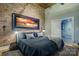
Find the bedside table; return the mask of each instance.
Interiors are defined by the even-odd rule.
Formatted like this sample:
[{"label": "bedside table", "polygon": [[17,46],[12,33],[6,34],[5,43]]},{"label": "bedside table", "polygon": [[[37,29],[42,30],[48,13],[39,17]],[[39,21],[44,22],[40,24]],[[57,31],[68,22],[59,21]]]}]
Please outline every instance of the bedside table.
[{"label": "bedside table", "polygon": [[8,45],[0,47],[0,56],[1,56],[3,52],[9,51],[10,45]]},{"label": "bedside table", "polygon": [[14,42],[10,44],[10,50],[17,50],[18,48],[17,49],[17,44],[18,43]]}]

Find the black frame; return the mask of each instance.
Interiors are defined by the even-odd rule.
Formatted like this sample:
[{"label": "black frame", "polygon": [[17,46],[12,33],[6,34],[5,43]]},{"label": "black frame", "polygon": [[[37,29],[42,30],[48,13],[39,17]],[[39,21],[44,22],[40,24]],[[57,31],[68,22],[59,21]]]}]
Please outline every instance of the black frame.
[{"label": "black frame", "polygon": [[[36,18],[25,16],[20,14],[12,13],[12,27],[13,31],[15,29],[20,29],[24,28],[22,29],[33,30],[39,30],[40,29],[39,22],[40,24],[40,20]],[[21,27],[17,27],[16,24],[16,17],[25,18],[27,18],[37,21],[38,25],[38,27],[37,28],[33,28]]]}]

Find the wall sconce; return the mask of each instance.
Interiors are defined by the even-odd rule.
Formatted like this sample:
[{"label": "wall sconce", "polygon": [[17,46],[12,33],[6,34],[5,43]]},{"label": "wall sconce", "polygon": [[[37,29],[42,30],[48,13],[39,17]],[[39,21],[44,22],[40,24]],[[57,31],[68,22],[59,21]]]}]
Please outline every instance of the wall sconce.
[{"label": "wall sconce", "polygon": [[6,35],[6,31],[5,33],[6,29],[6,26],[4,25],[2,26],[3,34],[4,35]]},{"label": "wall sconce", "polygon": [[6,28],[6,26],[5,25],[2,26],[3,30],[4,32]]},{"label": "wall sconce", "polygon": [[45,32],[45,28],[44,30],[41,31],[44,32]]},{"label": "wall sconce", "polygon": [[15,30],[15,34],[18,34],[17,30],[16,32]]}]

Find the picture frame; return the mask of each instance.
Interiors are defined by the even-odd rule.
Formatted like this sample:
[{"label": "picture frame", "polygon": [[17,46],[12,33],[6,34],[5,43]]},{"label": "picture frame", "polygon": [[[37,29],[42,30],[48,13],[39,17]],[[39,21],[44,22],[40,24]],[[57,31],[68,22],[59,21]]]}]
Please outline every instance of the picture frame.
[{"label": "picture frame", "polygon": [[20,14],[12,13],[12,29],[20,29],[33,30],[39,30],[40,29],[39,22],[40,24],[40,20],[36,18],[31,17],[22,15]]}]

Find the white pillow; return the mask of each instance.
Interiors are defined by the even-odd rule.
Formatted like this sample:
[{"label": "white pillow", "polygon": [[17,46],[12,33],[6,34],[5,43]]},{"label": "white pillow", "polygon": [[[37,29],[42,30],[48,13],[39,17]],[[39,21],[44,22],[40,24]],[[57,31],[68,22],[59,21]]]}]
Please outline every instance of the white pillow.
[{"label": "white pillow", "polygon": [[34,38],[34,35],[32,34],[24,34],[26,35],[26,39]]},{"label": "white pillow", "polygon": [[40,36],[43,36],[43,33],[41,32],[36,34],[38,34],[38,38]]}]

